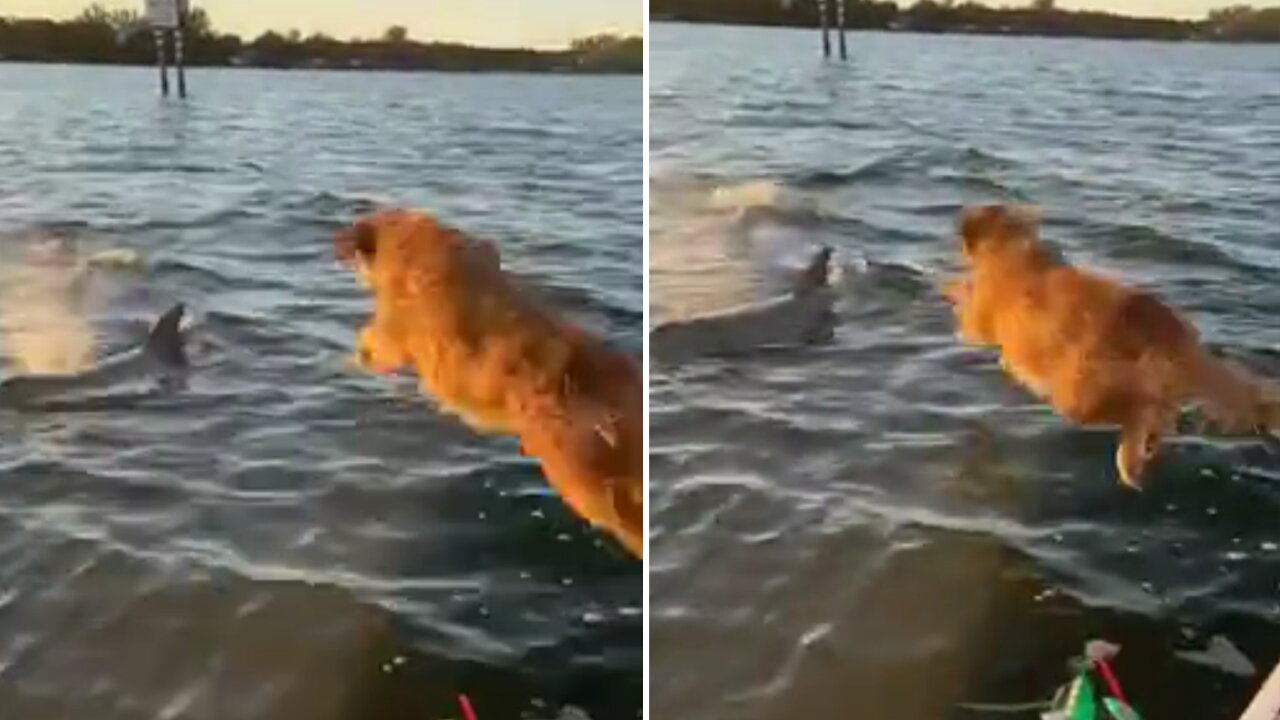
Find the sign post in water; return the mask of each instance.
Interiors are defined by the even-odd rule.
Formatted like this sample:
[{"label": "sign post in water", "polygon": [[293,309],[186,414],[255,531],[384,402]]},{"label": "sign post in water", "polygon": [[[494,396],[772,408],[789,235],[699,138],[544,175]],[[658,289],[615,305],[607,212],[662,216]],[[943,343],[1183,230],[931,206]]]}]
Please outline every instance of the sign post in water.
[{"label": "sign post in water", "polygon": [[166,37],[173,37],[174,55],[179,98],[186,98],[186,88],[184,68],[183,30],[189,7],[189,0],[146,0],[146,18],[152,28],[155,39],[157,55],[157,66],[160,72],[161,94],[168,97],[169,91],[166,51]]},{"label": "sign post in water", "polygon": [[[838,32],[840,60],[847,60],[847,48],[845,35],[846,23],[845,13],[846,9],[845,4],[847,0],[817,0],[817,9],[822,35],[824,57],[831,57],[831,46],[829,36],[829,22],[828,6],[834,2],[836,13],[836,20]],[[790,8],[792,0],[783,0],[784,7]]]}]

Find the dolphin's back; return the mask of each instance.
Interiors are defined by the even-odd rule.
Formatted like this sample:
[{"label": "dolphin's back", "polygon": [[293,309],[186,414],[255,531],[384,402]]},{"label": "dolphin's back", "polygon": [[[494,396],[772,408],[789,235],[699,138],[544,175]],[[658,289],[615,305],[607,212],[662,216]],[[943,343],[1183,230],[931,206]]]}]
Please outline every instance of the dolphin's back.
[{"label": "dolphin's back", "polygon": [[666,360],[695,356],[733,355],[770,347],[807,345],[825,342],[831,339],[836,321],[834,309],[836,294],[829,281],[832,250],[824,246],[816,254],[806,269],[796,277],[789,294],[693,318],[666,323],[654,328],[650,333],[651,353]]},{"label": "dolphin's back", "polygon": [[163,382],[169,382],[183,375],[188,366],[184,335],[180,327],[185,311],[184,305],[180,303],[172,307],[156,321],[143,346],[102,360],[98,365],[81,373],[61,375],[18,375],[0,381],[0,401],[11,403],[65,396],[70,393],[102,391],[117,383],[151,377]]}]

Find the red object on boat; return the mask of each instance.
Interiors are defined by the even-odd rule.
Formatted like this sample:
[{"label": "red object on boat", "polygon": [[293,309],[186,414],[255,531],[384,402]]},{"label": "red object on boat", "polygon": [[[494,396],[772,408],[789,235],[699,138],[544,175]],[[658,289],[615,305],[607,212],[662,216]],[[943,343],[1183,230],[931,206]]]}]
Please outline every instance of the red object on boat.
[{"label": "red object on boat", "polygon": [[462,710],[463,720],[478,720],[470,701],[465,694],[459,694],[458,698],[460,706]]},{"label": "red object on boat", "polygon": [[1099,659],[1095,663],[1107,684],[1111,694],[1126,705],[1129,705],[1127,698],[1124,696],[1117,679],[1113,673],[1109,665],[1105,659]]}]

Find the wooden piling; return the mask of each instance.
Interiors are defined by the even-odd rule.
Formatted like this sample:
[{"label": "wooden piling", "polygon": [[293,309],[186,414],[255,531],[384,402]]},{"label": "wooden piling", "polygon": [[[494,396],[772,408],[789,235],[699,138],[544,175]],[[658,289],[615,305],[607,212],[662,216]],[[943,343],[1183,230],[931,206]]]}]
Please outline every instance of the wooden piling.
[{"label": "wooden piling", "polygon": [[157,66],[159,71],[161,92],[163,96],[167,97],[169,93],[169,87],[164,32],[158,28],[153,31],[155,41]]},{"label": "wooden piling", "polygon": [[829,35],[829,22],[827,8],[827,0],[818,0],[818,9],[822,34],[823,50],[824,57],[830,57],[831,53],[831,49]]},{"label": "wooden piling", "polygon": [[177,95],[184,100],[187,95],[185,72],[185,39],[184,35],[190,0],[145,0],[146,18],[152,29],[155,39],[157,59],[157,66],[160,72],[162,96],[169,96],[167,44],[172,37],[175,70],[177,81]]},{"label": "wooden piling", "polygon": [[[183,34],[181,23],[173,32],[175,52],[175,62],[178,92],[178,98],[184,99],[187,97],[184,67],[184,57]],[[842,39],[842,51],[843,49],[843,37]]]},{"label": "wooden piling", "polygon": [[847,59],[847,50],[845,33],[846,27],[846,0],[835,0],[836,6],[839,48],[839,54],[842,61]]}]

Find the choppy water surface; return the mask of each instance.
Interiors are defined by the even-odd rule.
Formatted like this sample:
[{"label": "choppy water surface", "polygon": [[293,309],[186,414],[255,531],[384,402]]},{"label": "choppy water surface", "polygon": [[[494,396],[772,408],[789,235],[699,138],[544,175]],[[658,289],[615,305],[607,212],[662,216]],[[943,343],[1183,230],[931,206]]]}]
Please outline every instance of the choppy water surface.
[{"label": "choppy water surface", "polygon": [[0,341],[6,371],[71,369],[140,339],[153,316],[178,299],[193,310],[193,373],[188,390],[166,396],[145,387],[21,408],[0,405],[0,711],[5,718],[439,718],[460,716],[456,695],[468,694],[480,718],[554,718],[573,705],[595,718],[637,717],[641,703],[641,575],[638,564],[569,514],[510,440],[480,438],[432,411],[408,379],[393,383],[364,376],[343,366],[368,307],[363,291],[330,259],[332,230],[381,202],[419,206],[499,243],[508,265],[542,283],[551,300],[638,353],[640,324],[642,89],[639,79],[195,71],[188,103],[158,100],[151,70],[0,66]]},{"label": "choppy water surface", "polygon": [[1003,377],[989,355],[959,347],[936,287],[939,273],[954,262],[949,236],[962,203],[1015,198],[1043,205],[1047,234],[1075,258],[1155,289],[1188,312],[1212,343],[1280,379],[1280,89],[1280,59],[1271,48],[854,34],[850,63],[822,62],[817,32],[658,25],[651,47],[652,309],[658,318],[709,310],[766,294],[819,243],[831,243],[844,256],[842,322],[831,346],[743,359],[656,366],[652,376],[652,701],[656,718],[843,717],[882,720],[994,717],[961,704],[1045,700],[1067,676],[1066,662],[1093,636],[1123,645],[1116,668],[1131,700],[1148,718],[1236,718],[1262,680],[1187,655],[1227,641],[1264,675],[1280,656],[1280,456],[1261,443],[1184,439],[1172,445],[1143,495],[1117,486],[1112,433],[1070,429]]}]

